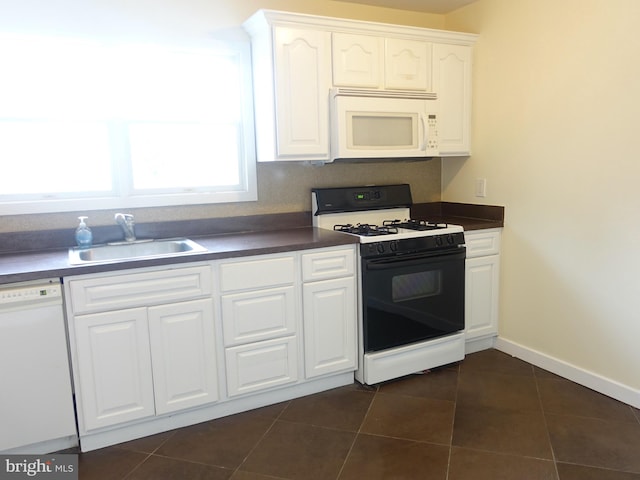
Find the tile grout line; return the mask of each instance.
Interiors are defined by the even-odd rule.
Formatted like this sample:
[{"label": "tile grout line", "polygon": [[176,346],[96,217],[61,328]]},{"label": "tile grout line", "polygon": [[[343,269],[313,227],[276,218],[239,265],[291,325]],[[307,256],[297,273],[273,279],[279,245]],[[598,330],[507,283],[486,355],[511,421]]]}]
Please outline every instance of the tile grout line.
[{"label": "tile grout line", "polygon": [[453,404],[453,415],[451,428],[451,432],[449,440],[449,452],[447,462],[447,467],[445,476],[445,480],[449,479],[451,463],[452,452],[453,444],[453,437],[455,425],[456,415],[456,411],[458,396],[460,381],[461,362],[459,362],[457,366],[456,385],[455,395]]},{"label": "tile grout line", "polygon": [[[379,387],[380,386],[376,385],[374,394],[368,407],[366,412],[361,421],[357,431],[355,433],[354,438],[347,453],[340,469],[336,477],[336,480],[339,479],[353,450],[353,448],[362,430],[364,424],[376,398],[379,392]],[[354,382],[358,382],[355,379]]]},{"label": "tile grout line", "polygon": [[542,413],[545,429],[551,452],[552,460],[556,476],[559,480],[560,477],[557,465],[557,461],[554,447],[551,438],[547,416],[547,414],[543,404],[539,381],[538,376],[535,369],[533,365],[531,367],[533,375],[535,382],[538,399]]},{"label": "tile grout line", "polygon": [[141,461],[127,473],[122,477],[122,480],[125,480],[133,475],[146,461],[154,455],[152,453],[148,453],[146,457]]},{"label": "tile grout line", "polygon": [[146,454],[146,457],[142,460],[127,473],[122,477],[122,480],[126,480],[153,456],[157,456],[155,454],[168,440],[174,436],[175,430],[155,448],[150,452],[139,451],[134,449],[129,449],[115,445],[113,446],[116,448],[124,451],[140,453]]},{"label": "tile grout line", "polygon": [[[276,423],[291,404],[291,400],[286,402],[286,405],[278,414],[273,420],[271,424],[265,431],[255,444],[244,457],[242,461],[232,471],[231,478],[239,471],[241,467],[255,450],[261,442],[265,439],[268,434],[273,428]],[[265,474],[259,473],[263,476]]]}]

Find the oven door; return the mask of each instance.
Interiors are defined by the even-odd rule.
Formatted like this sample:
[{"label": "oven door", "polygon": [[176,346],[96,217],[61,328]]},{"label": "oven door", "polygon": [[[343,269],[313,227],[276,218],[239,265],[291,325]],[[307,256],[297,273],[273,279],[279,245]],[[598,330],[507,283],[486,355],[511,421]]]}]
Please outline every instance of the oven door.
[{"label": "oven door", "polygon": [[372,352],[413,343],[450,334],[464,329],[465,247],[450,250],[381,258],[362,259],[363,307],[363,335],[365,352]]}]

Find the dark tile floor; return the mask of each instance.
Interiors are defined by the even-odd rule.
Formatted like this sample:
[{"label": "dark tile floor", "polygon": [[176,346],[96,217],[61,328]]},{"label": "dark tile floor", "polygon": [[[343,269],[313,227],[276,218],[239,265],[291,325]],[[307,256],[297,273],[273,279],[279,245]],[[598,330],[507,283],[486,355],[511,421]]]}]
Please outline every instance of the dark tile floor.
[{"label": "dark tile floor", "polygon": [[80,455],[80,479],[140,480],[187,479],[192,480],[341,479],[516,480],[640,480],[640,411],[494,350],[488,350],[470,355],[461,363],[371,387],[353,385],[99,450]]}]

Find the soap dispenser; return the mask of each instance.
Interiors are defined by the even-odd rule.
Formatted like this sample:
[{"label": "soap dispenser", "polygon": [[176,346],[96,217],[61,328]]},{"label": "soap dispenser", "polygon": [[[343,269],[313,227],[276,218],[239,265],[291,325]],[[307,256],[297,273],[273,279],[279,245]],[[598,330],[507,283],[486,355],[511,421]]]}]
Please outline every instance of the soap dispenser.
[{"label": "soap dispenser", "polygon": [[77,244],[80,248],[87,248],[91,247],[93,238],[92,233],[88,226],[86,225],[85,220],[89,217],[83,216],[78,217],[80,222],[75,232],[75,237]]}]

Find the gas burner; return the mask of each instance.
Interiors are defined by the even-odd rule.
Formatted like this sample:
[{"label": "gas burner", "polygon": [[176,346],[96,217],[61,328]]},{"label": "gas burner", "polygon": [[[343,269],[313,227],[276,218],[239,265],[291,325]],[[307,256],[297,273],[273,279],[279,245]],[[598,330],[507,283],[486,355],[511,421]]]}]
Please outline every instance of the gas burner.
[{"label": "gas burner", "polygon": [[446,224],[440,224],[423,220],[418,220],[412,219],[400,221],[402,220],[387,220],[383,221],[383,226],[391,226],[397,228],[402,228],[410,230],[420,231],[433,230],[446,228],[449,226]]},{"label": "gas burner", "polygon": [[382,226],[366,224],[359,224],[355,225],[349,224],[343,225],[337,224],[332,228],[336,231],[344,232],[364,236],[375,236],[397,234],[398,230],[396,226],[384,225]]}]

